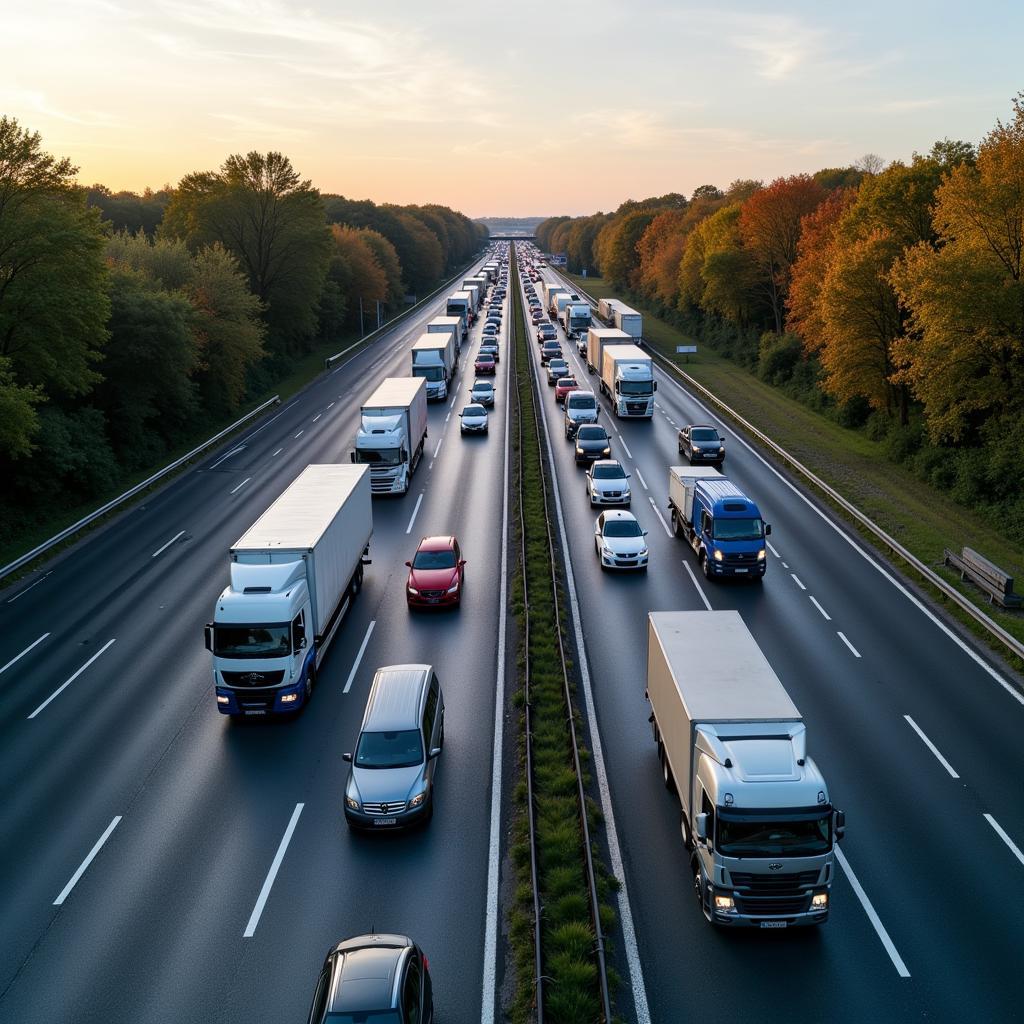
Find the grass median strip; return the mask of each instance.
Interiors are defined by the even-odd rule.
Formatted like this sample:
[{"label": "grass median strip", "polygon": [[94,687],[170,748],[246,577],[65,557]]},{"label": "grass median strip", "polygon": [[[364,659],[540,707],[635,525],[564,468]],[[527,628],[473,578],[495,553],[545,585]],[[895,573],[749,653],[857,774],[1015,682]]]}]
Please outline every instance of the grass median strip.
[{"label": "grass median strip", "polygon": [[[510,272],[513,297],[514,392],[514,479],[516,543],[523,553],[513,577],[512,608],[520,627],[519,675],[529,672],[537,875],[542,917],[540,931],[543,984],[543,1020],[552,1024],[599,1021],[603,1018],[596,934],[591,909],[577,777],[574,765],[570,716],[578,723],[575,709],[567,705],[559,635],[564,618],[557,566],[553,565],[549,544],[544,472],[529,362],[528,341],[514,260]],[[527,800],[525,735],[521,733],[517,755],[522,780],[515,789],[512,855],[516,874],[515,898],[510,914],[510,935],[517,980],[510,1016],[515,1023],[536,1020],[537,982],[534,965],[534,921],[529,818]],[[614,913],[605,901],[615,882],[595,857],[601,929],[606,932],[614,923]],[[588,801],[586,812],[590,829],[600,824],[597,809]],[[587,765],[587,751],[580,746],[580,762]],[[521,708],[525,697],[521,689],[516,696]],[[610,988],[615,979],[609,971]]]}]

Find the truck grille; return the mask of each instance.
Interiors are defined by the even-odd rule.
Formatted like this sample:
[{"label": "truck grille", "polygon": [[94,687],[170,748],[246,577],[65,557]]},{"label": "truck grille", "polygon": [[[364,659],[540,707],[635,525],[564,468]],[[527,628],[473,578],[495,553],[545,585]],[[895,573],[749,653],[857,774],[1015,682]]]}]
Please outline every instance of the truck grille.
[{"label": "truck grille", "polygon": [[367,814],[380,816],[387,815],[392,815],[404,812],[406,805],[406,801],[377,803],[362,803],[362,811]]},{"label": "truck grille", "polygon": [[804,913],[810,908],[811,888],[818,882],[819,870],[809,870],[804,872],[781,874],[756,874],[737,872],[730,872],[738,909],[740,913],[756,915],[783,916]]},{"label": "truck grille", "polygon": [[794,915],[804,913],[808,910],[811,897],[811,893],[807,892],[801,895],[794,896],[750,897],[737,893],[735,898],[737,909],[741,914],[747,915],[777,917]]},{"label": "truck grille", "polygon": [[729,553],[723,552],[723,558],[725,563],[736,565],[749,564],[753,564],[757,562],[757,556],[756,552],[739,553]]},{"label": "truck grille", "polygon": [[647,412],[648,404],[645,400],[644,402],[626,402],[626,410],[628,414],[644,414]]},{"label": "truck grille", "polygon": [[284,677],[284,670],[275,671],[244,672],[236,671],[222,671],[221,674],[226,685],[239,688],[276,686],[281,683]]},{"label": "truck grille", "polygon": [[243,713],[252,712],[271,713],[274,707],[277,691],[250,693],[240,693],[236,692],[235,696],[239,707]]}]

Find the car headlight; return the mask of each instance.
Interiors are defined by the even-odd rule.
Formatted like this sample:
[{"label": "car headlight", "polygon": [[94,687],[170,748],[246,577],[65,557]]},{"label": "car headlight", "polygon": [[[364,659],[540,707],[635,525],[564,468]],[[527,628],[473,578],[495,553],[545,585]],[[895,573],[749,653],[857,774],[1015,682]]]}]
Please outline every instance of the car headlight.
[{"label": "car headlight", "polygon": [[822,911],[828,909],[828,903],[829,897],[827,891],[813,894],[811,905],[812,910]]},{"label": "car headlight", "polygon": [[724,446],[720,446],[719,450],[719,454],[723,454],[724,456],[725,450]]},{"label": "car headlight", "polygon": [[615,554],[613,550],[606,546],[602,546],[602,554],[606,557],[613,558]]},{"label": "car headlight", "polygon": [[624,498],[628,498],[631,496],[631,492],[629,488],[625,487],[621,493]]},{"label": "car headlight", "polygon": [[648,557],[648,548],[644,546],[639,552],[639,557]]},{"label": "car headlight", "polygon": [[410,809],[420,806],[425,800],[428,792],[424,791],[417,794],[410,800],[408,805]]},{"label": "car headlight", "polygon": [[448,589],[447,592],[448,594],[454,593],[458,590],[459,586],[459,582],[457,578]]},{"label": "car headlight", "polygon": [[606,457],[610,457],[610,447],[606,446],[602,451],[603,456]]},{"label": "car headlight", "polygon": [[699,447],[695,445],[691,445],[691,449],[694,454],[698,454],[700,453],[700,449]]},{"label": "car headlight", "polygon": [[716,549],[714,552],[714,560],[718,562],[723,562],[723,555],[721,551]]},{"label": "car headlight", "polygon": [[345,802],[348,808],[355,811],[360,811],[361,807],[360,803],[356,800],[350,796],[346,795]]},{"label": "car headlight", "polygon": [[407,589],[408,589],[408,593],[414,595],[418,595],[419,591],[415,588],[410,585]]},{"label": "car headlight", "polygon": [[758,550],[757,557],[758,561],[765,561],[766,553],[764,549]]}]

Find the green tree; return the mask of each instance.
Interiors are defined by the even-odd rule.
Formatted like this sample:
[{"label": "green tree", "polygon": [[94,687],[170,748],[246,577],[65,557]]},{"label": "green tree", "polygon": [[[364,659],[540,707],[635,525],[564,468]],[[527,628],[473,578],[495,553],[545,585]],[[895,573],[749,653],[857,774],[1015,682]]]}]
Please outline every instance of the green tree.
[{"label": "green tree", "polygon": [[12,459],[23,458],[32,451],[32,442],[39,429],[39,420],[36,407],[44,398],[40,386],[18,384],[8,359],[0,356],[0,455]]}]

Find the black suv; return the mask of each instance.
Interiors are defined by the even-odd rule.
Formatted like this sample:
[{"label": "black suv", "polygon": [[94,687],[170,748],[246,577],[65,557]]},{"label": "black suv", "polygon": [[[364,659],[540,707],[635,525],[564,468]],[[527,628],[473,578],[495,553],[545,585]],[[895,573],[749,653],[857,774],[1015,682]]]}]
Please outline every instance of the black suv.
[{"label": "black suv", "polygon": [[715,427],[706,425],[688,425],[681,428],[678,433],[678,451],[680,455],[686,455],[691,465],[695,463],[713,464],[721,469],[725,456],[724,440]]},{"label": "black suv", "polygon": [[428,960],[419,947],[407,936],[392,934],[371,934],[344,940],[329,951],[321,970],[308,1020],[310,1024],[323,1024],[327,1021],[337,1024],[433,1024],[432,988]]}]

